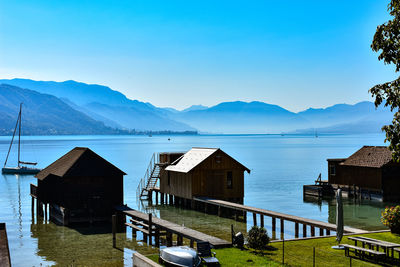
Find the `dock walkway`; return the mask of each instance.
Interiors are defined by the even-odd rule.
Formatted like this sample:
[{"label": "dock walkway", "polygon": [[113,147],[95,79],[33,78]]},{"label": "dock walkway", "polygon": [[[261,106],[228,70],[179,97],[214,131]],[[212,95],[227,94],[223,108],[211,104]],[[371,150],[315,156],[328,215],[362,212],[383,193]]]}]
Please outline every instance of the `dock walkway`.
[{"label": "dock walkway", "polygon": [[[201,197],[197,197],[193,200],[220,207],[224,207],[245,212],[249,212],[253,213],[254,224],[257,225],[256,215],[260,214],[261,227],[264,227],[264,220],[263,216],[267,216],[272,217],[272,230],[275,231],[276,223],[276,219],[281,219],[281,232],[283,232],[283,221],[290,221],[295,223],[295,234],[297,238],[299,233],[298,226],[299,224],[303,224],[303,237],[306,237],[306,227],[309,226],[311,227],[311,236],[315,235],[314,227],[320,228],[320,235],[323,235],[323,230],[326,230],[328,236],[331,230],[336,232],[336,225],[329,223],[311,219],[286,214],[263,209],[248,206],[236,203],[211,198]],[[344,226],[344,233],[350,233],[359,234],[367,232],[360,229]]]},{"label": "dock walkway", "polygon": [[[191,240],[191,245],[193,241],[197,242],[202,241],[207,241],[211,244],[216,248],[223,247],[227,247],[231,246],[231,243],[225,240],[212,236],[203,233],[180,225],[161,219],[156,217],[152,217],[151,221],[151,225],[154,226],[160,230],[164,230],[167,232],[178,235],[178,237],[183,237]],[[149,215],[145,213],[132,209],[127,206],[119,206],[115,209],[124,214],[133,218],[133,219],[142,221],[148,224],[149,222]]]},{"label": "dock walkway", "polygon": [[0,223],[0,266],[2,266],[6,267],[11,266],[10,256],[8,242],[6,228],[6,224],[4,223]]}]

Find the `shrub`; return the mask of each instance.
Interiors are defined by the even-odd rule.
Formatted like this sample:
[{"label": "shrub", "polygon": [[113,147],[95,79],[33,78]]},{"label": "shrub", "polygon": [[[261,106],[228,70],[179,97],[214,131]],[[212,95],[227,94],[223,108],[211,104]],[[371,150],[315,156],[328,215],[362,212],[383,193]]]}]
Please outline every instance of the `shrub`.
[{"label": "shrub", "polygon": [[381,216],[381,220],[384,225],[390,228],[393,233],[397,233],[400,234],[400,205],[393,207],[386,207],[384,211],[382,212]]},{"label": "shrub", "polygon": [[248,241],[248,246],[251,248],[259,250],[266,248],[267,244],[269,243],[270,239],[265,228],[262,228],[257,226],[253,226],[250,230],[248,234],[247,243]]}]

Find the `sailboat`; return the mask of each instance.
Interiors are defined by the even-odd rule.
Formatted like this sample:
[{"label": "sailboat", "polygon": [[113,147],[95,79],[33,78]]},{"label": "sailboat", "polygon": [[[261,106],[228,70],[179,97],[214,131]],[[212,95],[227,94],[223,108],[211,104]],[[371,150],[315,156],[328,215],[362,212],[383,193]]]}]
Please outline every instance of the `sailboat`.
[{"label": "sailboat", "polygon": [[[20,151],[21,137],[22,109],[22,103],[21,103],[16,125],[14,131],[12,138],[7,155],[2,171],[3,174],[36,174],[41,171],[41,169],[25,166],[26,165],[34,166],[38,164],[35,162],[29,162],[21,161],[20,158]],[[13,144],[14,138],[17,130],[18,128],[18,162],[17,167],[6,167],[8,159]]]}]

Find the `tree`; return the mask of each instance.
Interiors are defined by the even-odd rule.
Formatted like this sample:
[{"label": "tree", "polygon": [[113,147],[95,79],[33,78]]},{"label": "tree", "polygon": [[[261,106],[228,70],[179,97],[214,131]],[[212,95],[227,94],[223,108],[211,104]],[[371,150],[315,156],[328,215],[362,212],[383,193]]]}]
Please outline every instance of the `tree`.
[{"label": "tree", "polygon": [[[377,60],[383,60],[385,64],[393,64],[396,66],[395,73],[399,72],[400,68],[400,0],[391,0],[388,6],[388,12],[394,18],[383,24],[378,26],[371,45],[372,50],[380,53]],[[375,99],[375,106],[377,107],[384,102],[384,106],[390,106],[392,112],[395,112],[391,125],[386,125],[381,128],[386,134],[385,142],[387,141],[390,143],[389,148],[392,152],[393,161],[400,162],[400,114],[399,110],[400,104],[400,77],[396,79],[396,80],[376,85],[369,90],[369,91]]]}]

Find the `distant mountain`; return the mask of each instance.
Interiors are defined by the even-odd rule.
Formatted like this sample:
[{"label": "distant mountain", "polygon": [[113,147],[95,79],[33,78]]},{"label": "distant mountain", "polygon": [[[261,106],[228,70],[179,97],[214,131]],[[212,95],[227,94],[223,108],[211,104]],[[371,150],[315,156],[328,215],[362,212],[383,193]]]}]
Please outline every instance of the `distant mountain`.
[{"label": "distant mountain", "polygon": [[[171,108],[161,108],[154,105],[136,100],[131,100],[121,93],[102,85],[88,84],[72,81],[59,82],[45,81],[36,81],[24,79],[0,80],[0,81],[40,92],[54,95],[60,98],[77,112],[83,113],[94,120],[103,122],[105,126],[126,130],[149,131],[191,131],[198,130],[204,133],[232,133],[236,134],[259,133],[304,132],[318,130],[333,133],[368,132],[379,132],[382,125],[389,123],[393,115],[389,108],[380,107],[376,110],[373,103],[365,101],[354,105],[340,104],[325,108],[315,109],[311,108],[297,113],[292,112],[279,106],[257,101],[249,102],[236,101],[232,102],[226,102],[210,107],[195,105],[181,111]],[[8,123],[8,118],[4,117],[4,124]]]},{"label": "distant mountain", "polygon": [[304,125],[306,121],[294,113],[282,108],[278,106],[255,101],[248,103],[240,101],[234,102],[225,102],[209,108],[200,110],[194,110],[171,115],[173,119],[189,124],[202,132],[223,133],[274,133],[296,128],[296,126]]},{"label": "distant mountain", "polygon": [[30,135],[42,135],[55,134],[59,135],[68,134],[116,134],[120,131],[105,126],[102,122],[97,121],[82,113],[74,109],[58,98],[51,95],[38,93],[38,92],[9,85],[4,84],[0,84],[0,135],[9,135],[13,133],[19,110],[20,103],[23,103],[22,123],[23,129],[23,134]]},{"label": "distant mountain", "polygon": [[183,110],[181,111],[184,112],[199,110],[204,110],[209,108],[207,106],[199,105],[193,105],[191,106],[190,107]]},{"label": "distant mountain", "polygon": [[87,84],[74,81],[57,82],[51,81],[37,81],[26,79],[12,79],[8,80],[0,80],[0,83],[5,83],[37,91],[41,93],[51,94],[55,96],[63,99],[76,109],[97,120],[101,121],[106,125],[112,127],[116,127],[130,130],[134,129],[144,131],[148,130],[161,131],[192,131],[196,129],[181,122],[175,121],[168,116],[172,113],[170,110],[156,107],[149,103],[145,103],[137,100],[131,100],[121,93],[105,86],[93,84]]}]

